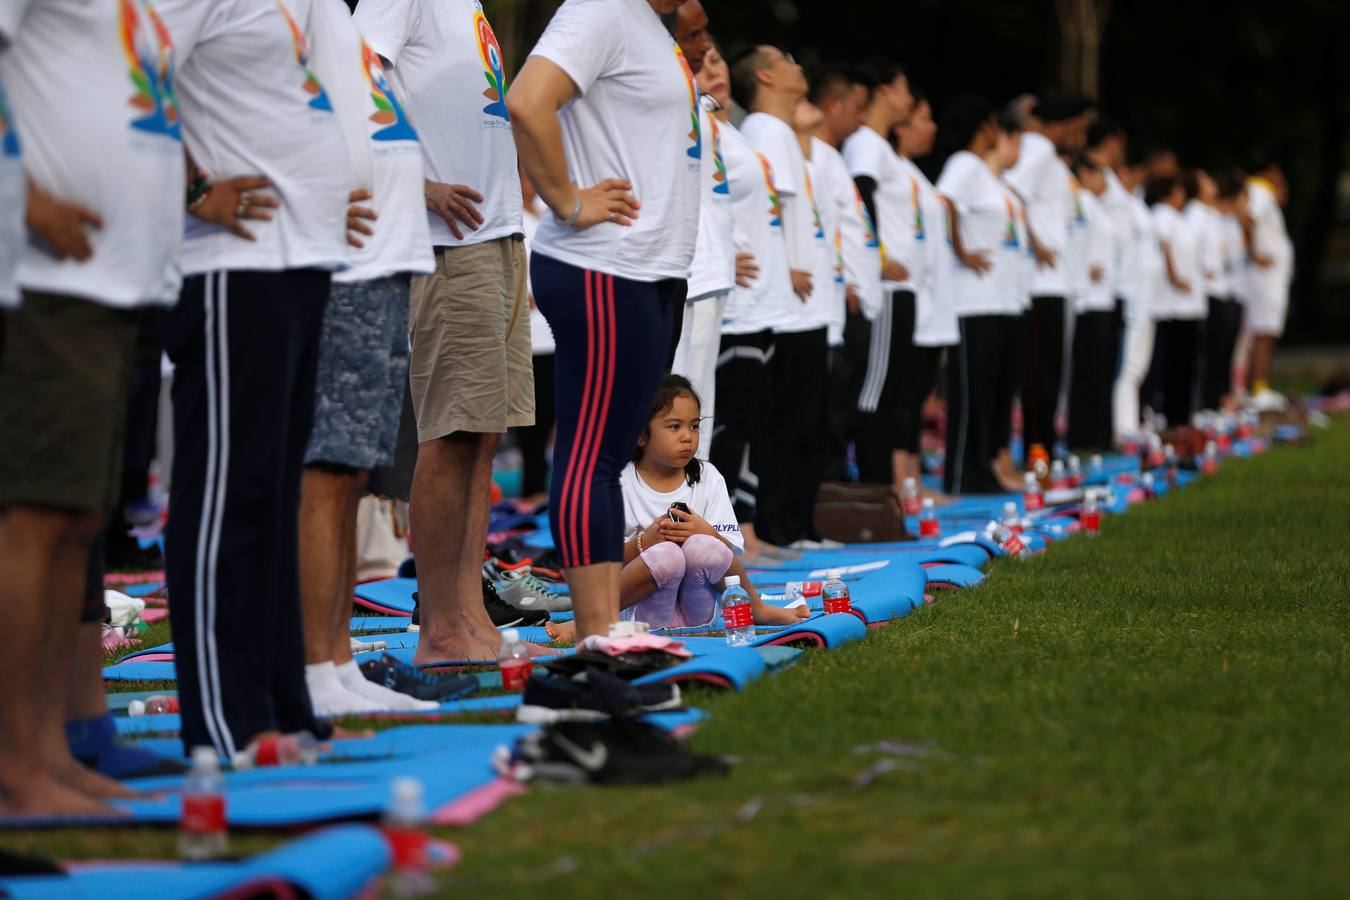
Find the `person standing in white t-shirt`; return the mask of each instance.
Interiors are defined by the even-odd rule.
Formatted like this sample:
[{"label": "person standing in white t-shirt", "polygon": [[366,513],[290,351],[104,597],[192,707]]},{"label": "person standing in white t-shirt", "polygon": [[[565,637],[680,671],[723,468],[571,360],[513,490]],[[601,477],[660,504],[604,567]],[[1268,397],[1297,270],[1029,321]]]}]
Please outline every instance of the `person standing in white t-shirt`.
[{"label": "person standing in white t-shirt", "polygon": [[1080,96],[1054,93],[1039,98],[1025,125],[1018,162],[1006,176],[1026,204],[1030,231],[1040,251],[1031,286],[1031,306],[1026,315],[1026,370],[1022,388],[1023,439],[1028,448],[1038,444],[1052,449],[1057,440],[1056,416],[1064,375],[1065,333],[1075,260],[1071,258],[1070,229],[1074,218],[1073,177],[1060,156],[1078,152],[1086,140],[1088,100]]},{"label": "person standing in white t-shirt", "polygon": [[715,46],[706,53],[698,77],[699,88],[717,102],[716,120],[729,191],[735,251],[752,262],[750,269],[739,273],[724,310],[716,372],[718,407],[711,445],[710,461],[730,479],[729,491],[750,557],[761,556],[767,549],[754,530],[760,481],[757,474],[767,455],[777,451],[769,436],[769,362],[774,352],[773,324],[783,304],[794,303],[781,208],[772,166],[730,122],[732,103],[729,66]]},{"label": "person standing in white t-shirt", "polygon": [[[224,209],[240,219],[190,220],[179,258],[185,277],[180,299],[165,323],[165,348],[174,365],[174,456],[166,544],[167,581],[176,601],[172,624],[186,749],[207,744],[227,759],[270,732],[308,731],[323,738],[331,727],[315,715],[306,682],[298,577],[298,512],[302,466],[312,418],[322,322],[333,270],[348,264],[348,227],[367,228],[351,204],[362,184],[320,75],[331,60],[315,58],[313,0],[228,0],[207,4],[186,0],[161,0],[154,5],[170,29],[181,61],[175,70],[185,141],[196,174],[188,190],[188,209]],[[246,194],[226,189],[246,172],[259,176]],[[256,628],[272,638],[262,647],[244,635]]]},{"label": "person standing in white t-shirt", "polygon": [[1157,321],[1154,359],[1160,359],[1162,370],[1162,411],[1170,427],[1188,426],[1194,409],[1201,336],[1201,323],[1208,312],[1203,292],[1203,272],[1201,258],[1201,237],[1182,213],[1187,201],[1187,193],[1181,178],[1159,177],[1149,181],[1145,199],[1151,204],[1156,231],[1163,256],[1165,277],[1162,309]]},{"label": "person standing in white t-shirt", "polygon": [[305,677],[316,714],[330,716],[389,710],[425,710],[436,706],[376,684],[364,676],[351,654],[349,612],[356,579],[356,518],[372,469],[393,464],[407,375],[410,278],[434,270],[426,217],[421,210],[423,170],[417,135],[375,52],[365,43],[342,0],[315,0],[311,15],[315,68],[330,98],[361,181],[369,186],[367,205],[378,221],[375,228],[364,227],[354,239],[348,267],[334,276],[323,318],[313,416],[301,485],[300,578],[306,657]]},{"label": "person standing in white t-shirt", "polygon": [[1120,369],[1113,391],[1114,440],[1118,446],[1127,447],[1137,440],[1141,432],[1140,409],[1140,389],[1148,373],[1153,353],[1158,300],[1162,287],[1163,261],[1151,211],[1141,192],[1147,175],[1143,156],[1131,145],[1123,162],[1117,167],[1116,176],[1130,197],[1130,220],[1127,238],[1133,248],[1125,257],[1135,261],[1126,278],[1125,326]]},{"label": "person standing in white t-shirt", "polygon": [[[699,92],[702,180],[697,243],[671,371],[687,376],[702,399],[709,427],[700,432],[699,459],[709,459],[716,412],[716,377],[722,322],[738,264],[743,268],[754,263],[749,254],[737,252],[733,236],[730,192],[723,154],[720,126],[712,112],[716,102]],[[673,34],[697,80],[709,52],[713,49],[706,12],[699,0],[686,0],[676,12]]]},{"label": "person standing in white t-shirt", "polygon": [[1009,190],[984,158],[996,147],[1000,131],[992,106],[982,98],[967,95],[954,99],[944,111],[939,139],[949,154],[937,183],[937,191],[951,203],[951,244],[957,261],[952,292],[956,303],[961,341],[948,357],[946,458],[943,490],[950,494],[996,493],[1005,489],[994,470],[1002,433],[999,418],[1008,407],[1000,402],[1017,360],[1017,324],[1021,311],[1020,289],[1025,252]]},{"label": "person standing in white t-shirt", "polygon": [[1252,404],[1259,410],[1279,410],[1285,406],[1285,398],[1269,387],[1270,367],[1274,348],[1284,329],[1294,268],[1293,249],[1281,209],[1287,197],[1284,173],[1278,161],[1268,155],[1258,159],[1251,171],[1247,186],[1248,217],[1245,227],[1248,238],[1247,294],[1245,328],[1251,335],[1250,374]]},{"label": "person standing in white t-shirt", "polygon": [[1206,324],[1207,345],[1206,362],[1202,388],[1202,409],[1220,410],[1230,401],[1233,389],[1233,369],[1235,349],[1242,322],[1242,306],[1237,297],[1238,289],[1236,282],[1243,262],[1245,249],[1240,217],[1245,211],[1247,198],[1243,174],[1234,168],[1218,172],[1215,178],[1215,195],[1210,222],[1212,257],[1215,275],[1208,298],[1209,311]]},{"label": "person standing in white t-shirt", "polygon": [[936,386],[943,350],[960,343],[954,299],[941,281],[950,274],[945,265],[948,210],[933,184],[914,161],[931,155],[938,132],[931,105],[922,91],[915,89],[912,115],[893,129],[896,150],[913,194],[917,192],[915,241],[923,252],[917,255],[910,279],[914,295],[915,313],[911,349],[898,361],[893,359],[891,365],[899,365],[899,401],[894,413],[900,420],[898,445],[892,452],[893,487],[900,492],[907,477],[919,482],[922,471],[921,443],[924,405]]},{"label": "person standing in white t-shirt", "polygon": [[916,106],[904,67],[889,60],[871,60],[860,66],[860,74],[867,80],[870,94],[862,125],[843,142],[842,154],[879,236],[883,265],[881,277],[882,304],[871,326],[868,361],[858,399],[859,421],[855,447],[860,480],[876,484],[894,483],[894,452],[903,443],[899,413],[905,360],[912,353],[916,308],[913,276],[921,267],[920,257],[926,245],[918,238],[926,233],[918,202],[917,182],[911,179],[889,140],[895,127],[909,118]]},{"label": "person standing in white t-shirt", "polygon": [[817,186],[822,207],[830,207],[838,222],[835,235],[845,301],[837,306],[830,327],[829,383],[827,401],[827,445],[824,478],[833,481],[849,481],[848,447],[856,438],[858,413],[857,400],[866,368],[870,334],[870,316],[874,318],[881,304],[881,250],[872,222],[840,151],[844,141],[861,126],[868,99],[868,88],[855,69],[831,65],[814,74],[809,98],[822,111],[822,124],[816,129],[813,157],[834,174],[827,180],[834,186],[830,196]]},{"label": "person standing in white t-shirt", "polygon": [[835,288],[829,255],[832,251],[816,205],[811,177],[795,124],[798,105],[809,89],[801,66],[779,48],[759,44],[731,64],[732,87],[739,103],[751,112],[741,124],[741,132],[767,160],[774,175],[795,298],[786,298],[773,320],[774,355],[770,370],[768,426],[774,449],[757,472],[760,480],[756,525],[757,536],[773,546],[788,546],[813,539],[813,510],[823,464],[817,450],[823,425],[828,347],[827,308]]},{"label": "person standing in white t-shirt", "polygon": [[551,210],[536,234],[530,266],[536,301],[548,320],[557,342],[557,433],[549,517],[573,601],[579,638],[604,633],[619,616],[619,580],[623,550],[622,501],[618,482],[669,359],[674,317],[681,311],[696,245],[702,170],[701,123],[693,75],[659,16],[677,9],[681,0],[567,0],[554,16],[520,72],[507,99],[521,160],[540,197]]},{"label": "person standing in white t-shirt", "polygon": [[437,266],[431,275],[414,277],[411,290],[409,380],[418,429],[418,460],[412,487],[411,528],[418,536],[420,638],[414,661],[493,657],[500,640],[481,602],[481,549],[486,540],[492,460],[501,433],[534,422],[534,389],[518,167],[501,50],[480,0],[360,0],[353,17],[368,43],[389,70],[389,79],[419,133],[425,168],[425,207]]},{"label": "person standing in white t-shirt", "polygon": [[1085,238],[1082,242],[1084,286],[1075,296],[1075,321],[1071,359],[1067,440],[1070,448],[1080,452],[1103,452],[1111,449],[1113,418],[1111,408],[1115,369],[1115,295],[1118,236],[1115,218],[1102,199],[1108,191],[1104,168],[1086,155],[1080,155],[1074,162],[1074,173],[1080,186],[1079,200],[1083,213]]}]

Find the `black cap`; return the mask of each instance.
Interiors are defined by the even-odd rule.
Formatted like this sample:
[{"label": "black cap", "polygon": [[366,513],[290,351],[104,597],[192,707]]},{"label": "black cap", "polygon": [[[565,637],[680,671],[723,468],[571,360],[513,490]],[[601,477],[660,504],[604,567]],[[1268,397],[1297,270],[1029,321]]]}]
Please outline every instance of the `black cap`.
[{"label": "black cap", "polygon": [[1084,114],[1093,108],[1093,102],[1084,95],[1056,91],[1047,93],[1039,98],[1033,110],[1033,115],[1045,122],[1062,122]]}]

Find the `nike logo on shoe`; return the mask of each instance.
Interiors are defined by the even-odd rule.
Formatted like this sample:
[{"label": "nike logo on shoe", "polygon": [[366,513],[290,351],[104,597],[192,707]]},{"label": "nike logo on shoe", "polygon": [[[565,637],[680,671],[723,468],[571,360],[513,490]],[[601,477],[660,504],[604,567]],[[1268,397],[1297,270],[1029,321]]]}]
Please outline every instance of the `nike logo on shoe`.
[{"label": "nike logo on shoe", "polygon": [[580,767],[590,772],[596,772],[603,768],[608,759],[608,748],[602,743],[596,742],[590,750],[584,750],[561,734],[555,732],[552,736],[555,743],[569,754]]}]

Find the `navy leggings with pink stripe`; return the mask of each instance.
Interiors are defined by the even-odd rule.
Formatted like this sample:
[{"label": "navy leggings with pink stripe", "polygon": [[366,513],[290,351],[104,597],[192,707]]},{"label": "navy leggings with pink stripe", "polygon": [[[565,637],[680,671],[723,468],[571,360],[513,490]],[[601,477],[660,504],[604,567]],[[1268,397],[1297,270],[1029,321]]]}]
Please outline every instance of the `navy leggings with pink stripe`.
[{"label": "navy leggings with pink stripe", "polygon": [[576,267],[534,252],[531,261],[531,279],[535,300],[550,325],[556,342],[555,385],[557,431],[550,489],[550,521],[562,565],[568,568],[623,560],[624,518],[619,474],[632,458],[638,438],[649,417],[651,404],[667,365],[675,311],[683,301],[684,283],[676,280],[639,282]]}]

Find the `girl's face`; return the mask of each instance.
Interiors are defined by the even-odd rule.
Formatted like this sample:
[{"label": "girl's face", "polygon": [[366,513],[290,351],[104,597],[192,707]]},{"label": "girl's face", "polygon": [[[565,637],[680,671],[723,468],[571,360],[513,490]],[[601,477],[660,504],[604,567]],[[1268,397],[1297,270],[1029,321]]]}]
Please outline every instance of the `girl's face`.
[{"label": "girl's face", "polygon": [[691,396],[683,394],[677,396],[669,408],[659,413],[648,422],[648,434],[639,439],[639,445],[644,448],[643,462],[673,469],[684,469],[699,445],[700,409]]},{"label": "girl's face", "polygon": [[730,109],[731,101],[729,67],[715,47],[708,51],[704,57],[703,64],[696,77],[700,90],[711,95],[725,109]]}]

